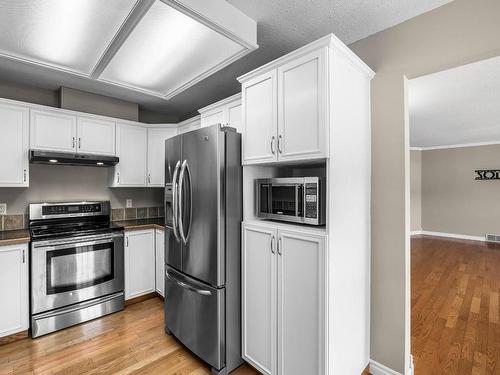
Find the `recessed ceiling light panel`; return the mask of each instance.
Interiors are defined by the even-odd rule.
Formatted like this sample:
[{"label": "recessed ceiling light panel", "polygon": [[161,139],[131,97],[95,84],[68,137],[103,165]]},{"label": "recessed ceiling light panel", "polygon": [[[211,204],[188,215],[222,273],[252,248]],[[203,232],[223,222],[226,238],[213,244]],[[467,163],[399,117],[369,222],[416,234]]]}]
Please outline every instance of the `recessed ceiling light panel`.
[{"label": "recessed ceiling light panel", "polygon": [[247,51],[246,47],[161,1],[156,1],[128,37],[99,77],[102,80],[159,96],[170,96],[195,80],[199,80],[207,76],[220,68],[222,64],[226,64],[232,57],[236,58]]},{"label": "recessed ceiling light panel", "polygon": [[133,8],[137,0],[0,0],[0,55],[21,59],[80,74],[89,75]]}]

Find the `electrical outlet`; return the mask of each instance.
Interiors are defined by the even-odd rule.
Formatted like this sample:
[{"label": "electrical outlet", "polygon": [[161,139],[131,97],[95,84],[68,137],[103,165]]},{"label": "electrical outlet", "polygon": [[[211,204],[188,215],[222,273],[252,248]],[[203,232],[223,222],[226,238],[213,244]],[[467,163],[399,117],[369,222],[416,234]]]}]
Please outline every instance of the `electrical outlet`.
[{"label": "electrical outlet", "polygon": [[132,199],[126,199],[126,208],[132,208],[133,204]]},{"label": "electrical outlet", "polygon": [[7,204],[5,203],[0,203],[0,215],[6,215],[7,213]]}]

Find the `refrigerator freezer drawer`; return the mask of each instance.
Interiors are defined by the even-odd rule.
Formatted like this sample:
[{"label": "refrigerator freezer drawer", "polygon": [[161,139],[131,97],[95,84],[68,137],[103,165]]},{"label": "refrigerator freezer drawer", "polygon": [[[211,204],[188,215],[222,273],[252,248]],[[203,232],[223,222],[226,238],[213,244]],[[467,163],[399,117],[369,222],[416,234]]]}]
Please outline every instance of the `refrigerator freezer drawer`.
[{"label": "refrigerator freezer drawer", "polygon": [[225,367],[225,288],[214,288],[191,278],[167,266],[166,275],[165,304],[165,319],[168,330],[193,352],[213,367],[219,369]]}]

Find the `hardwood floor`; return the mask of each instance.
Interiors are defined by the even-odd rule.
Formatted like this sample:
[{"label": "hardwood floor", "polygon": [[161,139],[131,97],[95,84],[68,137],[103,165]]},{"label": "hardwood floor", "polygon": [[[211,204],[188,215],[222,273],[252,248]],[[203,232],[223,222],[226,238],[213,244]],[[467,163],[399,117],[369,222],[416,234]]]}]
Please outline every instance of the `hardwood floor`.
[{"label": "hardwood floor", "polygon": [[[124,311],[111,315],[36,339],[26,339],[0,346],[0,374],[132,374],[156,374],[197,375],[210,374],[210,368],[195,357],[172,337],[165,334],[163,328],[163,302],[158,298],[154,298],[127,307]],[[231,374],[238,375],[254,375],[258,373],[249,366],[244,365]]]},{"label": "hardwood floor", "polygon": [[434,237],[416,237],[411,241],[412,325],[411,337],[415,368],[415,375],[452,374],[469,375],[500,374],[500,318],[499,314],[500,274],[500,246],[496,245],[492,246],[479,242],[452,240]]}]

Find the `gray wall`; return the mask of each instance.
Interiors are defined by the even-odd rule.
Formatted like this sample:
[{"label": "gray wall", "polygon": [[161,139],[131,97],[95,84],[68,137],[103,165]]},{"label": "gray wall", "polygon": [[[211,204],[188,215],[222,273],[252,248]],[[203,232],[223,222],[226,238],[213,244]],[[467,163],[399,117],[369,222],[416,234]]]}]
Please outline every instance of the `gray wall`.
[{"label": "gray wall", "polygon": [[[0,203],[8,203],[8,214],[24,213],[29,202],[90,199],[97,199],[110,200],[113,208],[122,208],[125,204],[125,199],[132,198],[134,207],[162,206],[162,188],[108,188],[107,174],[109,170],[89,167],[78,167],[30,165],[30,185],[29,189],[17,188],[0,188]],[[158,123],[176,122],[173,117],[138,108],[137,104],[76,90],[65,88],[62,93],[62,101],[66,108],[91,113],[145,122]],[[59,107],[59,90],[43,89],[1,80],[0,85],[0,97],[32,103],[55,107]]]},{"label": "gray wall", "polygon": [[422,196],[421,192],[422,188],[422,151],[412,150],[410,153],[410,203],[411,201],[410,210],[411,216],[410,220],[411,224],[411,231],[418,231],[422,230],[422,202],[421,204]]},{"label": "gray wall", "polygon": [[482,236],[486,233],[500,234],[500,181],[475,181],[475,169],[500,169],[500,145],[482,146],[422,151],[422,230],[476,236]]},{"label": "gray wall", "polygon": [[8,214],[16,214],[25,213],[27,204],[31,202],[87,200],[110,200],[113,208],[125,208],[125,199],[133,199],[133,207],[145,207],[162,206],[163,188],[108,188],[108,169],[104,168],[40,165],[30,165],[30,188],[0,188],[0,203],[7,203]]},{"label": "gray wall", "polygon": [[409,367],[410,322],[409,309],[410,305],[409,268],[409,201],[410,190],[409,167],[409,135],[405,77],[412,78],[487,58],[500,55],[500,23],[498,19],[500,12],[500,0],[456,0],[444,6],[354,43],[350,47],[378,73],[372,82],[372,254],[371,359],[402,373]]}]

